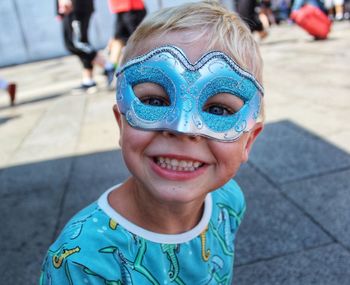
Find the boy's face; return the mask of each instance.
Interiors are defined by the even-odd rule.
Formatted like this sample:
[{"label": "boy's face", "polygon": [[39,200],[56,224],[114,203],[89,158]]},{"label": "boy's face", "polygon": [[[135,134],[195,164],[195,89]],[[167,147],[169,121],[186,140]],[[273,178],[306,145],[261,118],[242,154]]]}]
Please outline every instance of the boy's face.
[{"label": "boy's face", "polygon": [[[134,128],[129,125],[124,116],[120,114],[116,105],[114,110],[120,130],[120,142],[125,162],[133,177],[134,187],[160,201],[187,203],[203,197],[209,192],[221,186],[234,176],[239,168],[241,163],[246,161],[252,144],[262,129],[262,123],[257,123],[249,132],[243,133],[235,142],[222,142],[201,136],[192,136],[169,131],[147,131]],[[159,39],[152,38],[143,46],[148,48],[139,52],[140,54],[162,45],[170,43],[182,49],[190,62],[196,62],[206,51],[206,39],[202,38],[189,44],[188,38],[191,34],[184,32],[172,32]],[[134,92],[138,98],[142,97],[145,103],[160,105],[167,104],[167,95],[164,89],[152,83],[143,83],[134,87]],[[214,96],[208,104],[208,110],[224,115],[228,105],[230,110],[237,111],[242,107],[243,102],[240,98],[223,93]]]}]

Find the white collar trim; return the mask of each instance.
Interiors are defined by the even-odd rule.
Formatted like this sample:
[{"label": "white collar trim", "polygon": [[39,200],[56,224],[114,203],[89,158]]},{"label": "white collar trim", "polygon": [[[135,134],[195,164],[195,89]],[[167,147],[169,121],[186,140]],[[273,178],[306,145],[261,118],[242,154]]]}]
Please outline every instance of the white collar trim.
[{"label": "white collar trim", "polygon": [[131,222],[122,216],[116,211],[112,208],[108,201],[108,197],[109,193],[116,189],[120,184],[114,186],[110,188],[104,193],[100,197],[97,202],[99,207],[111,218],[117,222],[128,231],[145,239],[156,243],[167,244],[175,244],[186,243],[200,235],[206,228],[209,223],[211,217],[212,211],[212,198],[210,193],[206,196],[204,204],[204,210],[203,215],[201,219],[197,225],[192,229],[186,232],[179,234],[162,234],[149,231],[142,228]]}]

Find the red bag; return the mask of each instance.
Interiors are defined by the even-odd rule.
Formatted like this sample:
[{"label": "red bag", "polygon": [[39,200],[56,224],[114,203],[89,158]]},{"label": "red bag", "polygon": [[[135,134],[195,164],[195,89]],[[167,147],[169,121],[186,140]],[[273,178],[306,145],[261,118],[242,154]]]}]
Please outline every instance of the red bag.
[{"label": "red bag", "polygon": [[318,8],[314,6],[307,4],[298,10],[291,12],[291,19],[295,21],[296,24],[305,30],[311,35],[318,39],[326,39],[330,31],[331,26],[331,22],[329,18]]}]

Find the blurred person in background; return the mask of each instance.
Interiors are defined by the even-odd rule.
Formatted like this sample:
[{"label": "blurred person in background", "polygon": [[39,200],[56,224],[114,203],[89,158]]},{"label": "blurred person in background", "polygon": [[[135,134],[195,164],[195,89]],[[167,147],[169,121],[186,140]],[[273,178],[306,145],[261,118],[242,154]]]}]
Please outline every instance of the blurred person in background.
[{"label": "blurred person in background", "polygon": [[9,82],[6,80],[2,78],[0,78],[0,90],[3,90],[7,92],[10,98],[10,102],[11,106],[13,106],[15,102],[16,94],[17,85],[13,82]]},{"label": "blurred person in background", "polygon": [[107,83],[109,84],[113,81],[114,70],[113,65],[106,61],[91,45],[88,38],[88,31],[90,19],[94,9],[93,0],[57,0],[57,12],[63,23],[63,30],[65,46],[69,51],[80,59],[83,67],[82,78],[82,84],[73,90],[80,91],[94,91],[97,85],[93,77],[93,68],[95,64],[101,66],[104,70],[107,77]]},{"label": "blurred person in background", "polygon": [[292,1],[290,0],[273,0],[272,3],[272,8],[275,18],[276,23],[278,24],[283,21],[289,21],[289,16],[291,11],[291,5]]},{"label": "blurred person in background", "polygon": [[271,25],[276,24],[275,16],[274,15],[272,9],[272,1],[270,0],[260,0],[259,3],[259,18],[261,21],[263,25],[265,30],[267,30],[270,26]]},{"label": "blurred person in background", "polygon": [[[236,11],[249,27],[252,33],[253,32],[257,32],[259,35],[260,39],[264,39],[268,34],[266,30],[267,26],[265,28],[261,20],[257,11],[258,5],[257,1],[255,0],[236,0]],[[269,21],[267,20],[266,19],[265,24]]]},{"label": "blurred person in background", "polygon": [[324,11],[323,4],[318,0],[294,0],[291,8],[291,12],[298,10],[303,6],[307,4],[309,4],[316,7],[320,8],[323,12]]},{"label": "blurred person in background", "polygon": [[111,12],[115,15],[115,23],[114,36],[110,41],[108,47],[110,56],[110,60],[114,65],[115,69],[116,68],[121,59],[122,51],[128,39],[146,15],[146,9],[143,0],[108,0],[109,7]]},{"label": "blurred person in background", "polygon": [[332,20],[340,21],[343,20],[344,16],[344,0],[325,0],[324,3],[325,8],[328,10],[328,14]]}]

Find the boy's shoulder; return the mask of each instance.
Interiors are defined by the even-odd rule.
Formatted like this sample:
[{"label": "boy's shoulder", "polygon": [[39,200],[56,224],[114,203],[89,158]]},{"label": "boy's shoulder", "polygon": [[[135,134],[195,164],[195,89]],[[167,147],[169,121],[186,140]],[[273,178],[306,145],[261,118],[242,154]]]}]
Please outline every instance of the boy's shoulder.
[{"label": "boy's shoulder", "polygon": [[80,251],[82,245],[92,243],[100,238],[102,233],[107,229],[106,225],[110,224],[109,217],[101,210],[96,201],[80,211],[71,218],[64,227],[59,235],[55,241],[50,247],[49,252],[50,255],[57,256],[57,253],[63,253],[68,251],[66,250],[71,250],[72,254]]},{"label": "boy's shoulder", "polygon": [[91,250],[102,242],[102,243],[106,240],[102,238],[108,226],[111,222],[106,214],[101,210],[96,201],[79,212],[70,219],[61,232],[53,244],[50,246],[43,264],[40,284],[51,284],[49,280],[55,280],[56,284],[73,284],[69,281],[73,278],[79,278],[89,269],[82,264],[87,264],[87,260],[93,260],[95,253]]},{"label": "boy's shoulder", "polygon": [[213,199],[218,199],[228,201],[231,203],[229,204],[234,204],[238,207],[246,202],[245,201],[244,195],[240,187],[237,182],[233,179],[230,179],[227,183],[222,186],[217,190],[213,192]]},{"label": "boy's shoulder", "polygon": [[245,211],[246,205],[244,195],[240,187],[235,180],[231,179],[225,184],[217,190],[212,193],[213,204],[220,209],[224,208],[232,210],[233,212],[237,214],[237,218],[241,219]]}]

